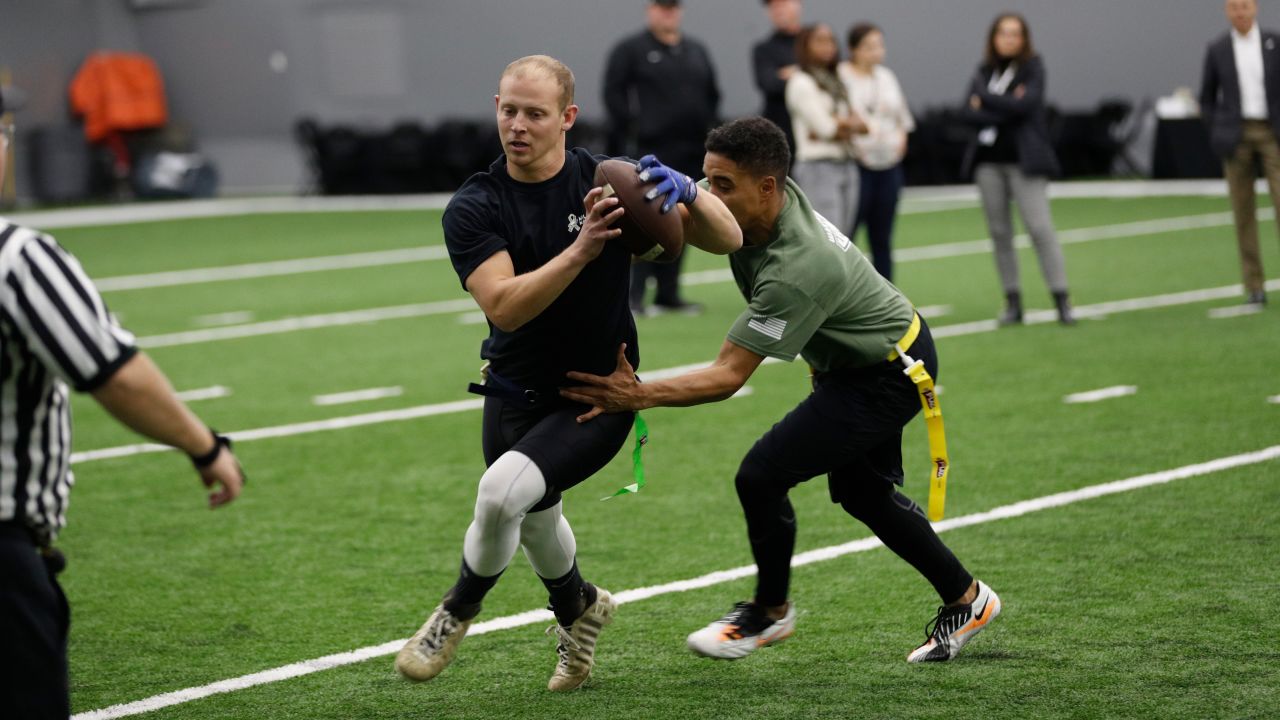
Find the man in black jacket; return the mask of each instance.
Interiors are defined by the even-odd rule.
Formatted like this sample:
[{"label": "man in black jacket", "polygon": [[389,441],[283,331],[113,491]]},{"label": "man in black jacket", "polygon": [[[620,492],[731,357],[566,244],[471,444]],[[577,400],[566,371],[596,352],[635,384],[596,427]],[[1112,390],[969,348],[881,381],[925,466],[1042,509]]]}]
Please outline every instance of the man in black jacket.
[{"label": "man in black jacket", "polygon": [[[682,10],[679,0],[651,0],[647,9],[647,29],[622,40],[610,53],[606,68],[603,94],[611,122],[614,141],[613,153],[635,156],[655,154],[667,165],[687,175],[701,177],[704,138],[715,124],[721,96],[710,54],[701,42],[681,33]],[[681,260],[664,264],[638,262],[632,267],[630,303],[634,313],[643,314],[647,280],[652,275],[656,281],[655,308],[661,311],[697,312],[700,307],[681,299],[678,281]]]},{"label": "man in black jacket", "polygon": [[755,83],[763,95],[764,103],[761,115],[777,124],[784,131],[793,152],[795,146],[789,113],[785,99],[785,89],[787,81],[796,69],[795,44],[801,28],[802,5],[800,0],[764,0],[764,5],[775,31],[753,47],[752,56]]},{"label": "man in black jacket", "polygon": [[1256,22],[1257,0],[1226,0],[1225,11],[1233,29],[1208,46],[1204,67],[1200,100],[1203,118],[1208,126],[1212,148],[1222,157],[1235,221],[1244,284],[1248,304],[1265,304],[1265,280],[1259,247],[1254,188],[1257,156],[1261,158],[1276,211],[1280,215],[1280,113],[1280,54],[1277,50],[1277,33],[1259,30]]}]

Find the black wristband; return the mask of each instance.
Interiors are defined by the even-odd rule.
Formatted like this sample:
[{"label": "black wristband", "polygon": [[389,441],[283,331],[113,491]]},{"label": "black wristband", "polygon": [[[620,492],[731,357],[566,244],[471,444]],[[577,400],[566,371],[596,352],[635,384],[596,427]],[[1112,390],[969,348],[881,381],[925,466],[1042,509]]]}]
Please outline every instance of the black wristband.
[{"label": "black wristband", "polygon": [[228,448],[232,445],[230,438],[219,434],[214,430],[210,429],[210,433],[215,441],[214,447],[208,452],[202,455],[188,455],[196,468],[204,468],[213,464],[221,454],[223,448]]}]

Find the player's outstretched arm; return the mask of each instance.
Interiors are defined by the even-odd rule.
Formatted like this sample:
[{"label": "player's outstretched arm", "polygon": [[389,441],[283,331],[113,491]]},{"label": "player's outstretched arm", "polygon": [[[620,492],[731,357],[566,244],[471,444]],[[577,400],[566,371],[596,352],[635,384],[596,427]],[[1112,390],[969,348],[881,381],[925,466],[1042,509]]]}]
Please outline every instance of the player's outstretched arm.
[{"label": "player's outstretched arm", "polygon": [[139,433],[205,461],[197,466],[203,484],[213,490],[209,496],[210,507],[217,507],[233,501],[241,492],[244,482],[244,475],[237,460],[223,441],[218,439],[186,406],[175,394],[168,379],[147,355],[139,352],[118,369],[102,386],[92,392],[92,396],[119,421]]},{"label": "player's outstretched arm", "polygon": [[664,197],[661,212],[666,213],[678,207],[681,215],[685,242],[715,254],[727,254],[738,250],[742,245],[741,230],[728,208],[717,198],[706,192],[699,193],[697,184],[692,178],[664,165],[653,155],[647,155],[639,161],[637,169],[642,181],[653,183],[653,188],[646,194],[649,199]]},{"label": "player's outstretched arm", "polygon": [[568,377],[582,385],[560,389],[563,397],[592,406],[591,410],[577,418],[578,422],[586,422],[605,412],[637,411],[660,406],[684,407],[727,399],[739,391],[763,360],[762,356],[726,340],[712,365],[679,376],[650,383],[640,383],[625,356],[625,343],[619,348],[617,369],[606,377],[577,372],[568,372]]},{"label": "player's outstretched arm", "polygon": [[509,254],[505,252],[495,253],[473,271],[466,281],[466,287],[493,324],[506,332],[514,331],[542,313],[578,275],[583,267],[600,255],[607,241],[620,235],[622,230],[608,228],[624,213],[617,198],[600,198],[601,188],[593,188],[584,199],[587,215],[580,233],[573,244],[554,258],[532,272],[517,275]]}]

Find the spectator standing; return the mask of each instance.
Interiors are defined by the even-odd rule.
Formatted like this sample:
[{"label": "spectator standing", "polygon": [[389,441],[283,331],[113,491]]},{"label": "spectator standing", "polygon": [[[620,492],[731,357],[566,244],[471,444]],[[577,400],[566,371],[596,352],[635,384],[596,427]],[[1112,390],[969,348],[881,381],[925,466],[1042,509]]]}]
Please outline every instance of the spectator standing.
[{"label": "spectator standing", "polygon": [[839,54],[838,44],[830,27],[820,23],[804,27],[797,38],[796,47],[798,69],[787,82],[786,95],[787,107],[791,116],[796,148],[795,166],[792,175],[809,198],[815,210],[843,233],[852,227],[856,215],[859,192],[858,172],[852,140],[855,134],[866,132],[866,124],[854,113],[847,90],[837,73]]},{"label": "spectator standing", "polygon": [[1280,216],[1280,115],[1280,53],[1276,49],[1280,34],[1260,30],[1256,22],[1257,0],[1226,0],[1225,11],[1233,29],[1209,45],[1205,59],[1200,98],[1202,117],[1208,126],[1212,147],[1222,158],[1233,212],[1247,304],[1265,304],[1265,279],[1259,245],[1254,182],[1256,175],[1255,158],[1261,158],[1274,206]]},{"label": "spectator standing", "polygon": [[[603,92],[614,135],[625,143],[620,152],[635,157],[655,153],[665,164],[687,175],[701,177],[704,139],[708,130],[715,125],[721,96],[712,60],[704,44],[682,32],[682,9],[679,0],[651,0],[647,7],[647,29],[622,40],[608,55]],[[700,306],[683,300],[678,286],[682,258],[670,263],[637,262],[632,266],[630,303],[633,313],[645,315],[645,297],[649,276],[655,278],[657,287],[653,308],[658,311],[699,312]]]},{"label": "spectator standing", "polygon": [[1045,102],[1046,73],[1043,61],[1035,51],[1026,19],[1016,13],[1003,13],[994,20],[989,31],[984,59],[970,81],[967,105],[962,116],[979,129],[964,157],[964,175],[972,171],[980,194],[994,248],[994,254],[1007,305],[998,319],[1003,326],[1023,322],[1023,305],[1011,214],[1011,203],[1016,203],[1037,255],[1043,277],[1052,294],[1061,324],[1074,324],[1063,255],[1055,233],[1047,194],[1049,177],[1060,173],[1048,133]]},{"label": "spectator standing", "polygon": [[907,147],[907,135],[915,129],[915,123],[895,74],[882,64],[885,53],[883,32],[874,24],[863,22],[850,27],[847,39],[849,60],[839,65],[840,78],[845,84],[853,107],[868,126],[867,134],[854,136],[860,183],[858,208],[849,238],[856,239],[857,230],[865,225],[874,267],[884,277],[892,282],[892,237],[897,208],[904,181],[902,163]]},{"label": "spectator standing", "polygon": [[795,44],[801,28],[802,8],[801,0],[764,0],[765,8],[773,28],[773,32],[753,46],[752,55],[755,83],[763,95],[764,104],[761,115],[777,124],[783,130],[794,154],[795,145],[790,116],[786,106],[785,93],[786,83],[796,69]]}]

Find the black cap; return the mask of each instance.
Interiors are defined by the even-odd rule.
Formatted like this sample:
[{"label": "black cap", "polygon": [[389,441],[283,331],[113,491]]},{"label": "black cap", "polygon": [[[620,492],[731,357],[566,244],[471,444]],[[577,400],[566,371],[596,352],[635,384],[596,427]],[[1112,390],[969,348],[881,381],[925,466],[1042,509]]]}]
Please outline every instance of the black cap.
[{"label": "black cap", "polygon": [[668,7],[675,7],[680,5],[680,0],[652,0],[652,3],[658,5]]}]

